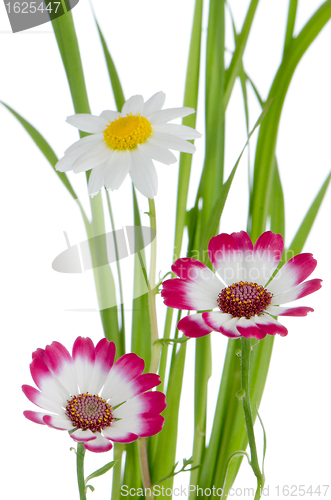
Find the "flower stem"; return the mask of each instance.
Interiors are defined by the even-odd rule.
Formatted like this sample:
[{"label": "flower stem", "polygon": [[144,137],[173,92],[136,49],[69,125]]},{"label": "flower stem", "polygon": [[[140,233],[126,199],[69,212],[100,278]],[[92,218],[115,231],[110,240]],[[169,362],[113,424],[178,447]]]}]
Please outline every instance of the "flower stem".
[{"label": "flower stem", "polygon": [[257,489],[255,495],[254,500],[259,500],[261,496],[265,480],[263,471],[261,472],[258,460],[256,444],[254,432],[254,428],[250,399],[249,376],[251,350],[251,340],[243,337],[241,339],[242,353],[241,358],[242,390],[243,394],[242,399],[244,413],[251,456],[250,460],[250,464],[257,479]]},{"label": "flower stem", "polygon": [[81,500],[86,500],[86,490],[84,474],[84,459],[86,450],[83,443],[77,443],[76,461],[77,469],[77,476],[80,499]]},{"label": "flower stem", "polygon": [[154,499],[151,482],[148,464],[148,460],[146,442],[146,438],[138,438],[138,448],[140,465],[143,484],[144,489],[145,493],[145,500],[152,500]]},{"label": "flower stem", "polygon": [[[158,330],[156,308],[155,298],[156,298],[155,280],[156,270],[156,242],[157,238],[156,237],[152,240],[151,247],[151,256],[150,263],[149,284],[148,290],[149,304],[149,309],[151,326],[152,348],[152,354],[149,372],[156,373],[158,369],[161,348],[161,344],[156,342],[158,339]],[[149,211],[151,232],[156,232],[156,219],[155,204],[153,199],[149,199]]]}]

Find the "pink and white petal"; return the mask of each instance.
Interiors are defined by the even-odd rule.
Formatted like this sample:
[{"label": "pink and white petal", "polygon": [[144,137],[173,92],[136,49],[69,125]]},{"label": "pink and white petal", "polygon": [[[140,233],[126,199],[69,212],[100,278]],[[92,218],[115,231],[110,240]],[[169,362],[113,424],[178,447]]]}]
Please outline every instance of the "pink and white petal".
[{"label": "pink and white petal", "polygon": [[89,179],[88,186],[88,192],[91,197],[94,197],[103,187],[105,183],[104,176],[105,167],[106,163],[104,163],[92,169]]},{"label": "pink and white petal", "polygon": [[[126,387],[130,382],[131,380],[136,378],[143,372],[145,364],[143,359],[132,353],[128,353],[119,358],[108,373],[102,393],[104,399],[108,399],[118,392],[124,391]],[[122,403],[126,398],[121,401]]]},{"label": "pink and white petal", "polygon": [[95,347],[95,361],[93,373],[91,379],[89,383],[88,390],[90,394],[99,394],[104,384],[110,370],[113,365],[115,354],[115,345],[113,342],[109,342],[106,338],[101,339]]},{"label": "pink and white petal", "polygon": [[265,332],[266,334],[273,335],[278,334],[282,336],[286,336],[288,333],[287,329],[281,324],[271,316],[267,314],[263,314],[255,317],[255,320],[259,328]]},{"label": "pink and white petal", "polygon": [[270,231],[266,231],[259,237],[254,246],[254,263],[260,275],[255,280],[260,284],[265,285],[277,267],[281,259],[284,247],[284,242],[281,235],[273,233]]},{"label": "pink and white petal", "polygon": [[135,186],[138,190],[142,194],[148,198],[152,199],[157,194],[158,182],[156,170],[152,160],[144,154],[137,148],[131,152],[131,161],[132,159],[131,169],[129,173],[132,181]]},{"label": "pink and white petal", "polygon": [[140,394],[129,400],[124,403],[113,411],[114,418],[123,418],[134,415],[138,414],[151,412],[152,413],[161,413],[165,409],[166,405],[166,400],[165,395],[161,392],[157,391],[153,391]]},{"label": "pink and white petal", "polygon": [[102,133],[97,133],[99,134],[94,134],[86,136],[73,143],[72,145],[65,150],[65,155],[67,155],[76,151],[81,153],[82,154],[88,151],[98,144],[99,143],[103,141],[104,137]]},{"label": "pink and white petal", "polygon": [[158,414],[154,413],[142,413],[144,414],[133,415],[122,419],[123,422],[127,427],[132,432],[140,437],[146,437],[154,435],[161,431],[164,423],[164,417]]},{"label": "pink and white petal", "polygon": [[43,425],[46,425],[43,419],[45,415],[45,413],[40,412],[28,411],[24,411],[23,414],[27,419],[35,423]]},{"label": "pink and white petal", "polygon": [[276,295],[278,295],[290,289],[304,281],[314,270],[317,264],[317,262],[310,253],[303,253],[293,257],[285,263],[268,285],[268,291]]},{"label": "pink and white petal", "polygon": [[174,279],[166,280],[163,284],[163,288],[161,292],[161,296],[163,299],[165,305],[169,307],[185,310],[207,310],[217,307],[217,294],[213,293],[213,290],[204,290],[204,287],[199,284],[201,283],[196,283],[186,280],[174,278]]},{"label": "pink and white petal", "polygon": [[144,103],[143,113],[141,114],[147,118],[149,118],[149,116],[157,111],[161,110],[165,102],[165,100],[166,96],[164,92],[160,91],[155,94]]},{"label": "pink and white petal", "polygon": [[169,149],[173,150],[187,153],[192,154],[196,151],[196,147],[193,144],[173,135],[158,132],[153,130],[153,134],[151,137],[155,145]]},{"label": "pink and white petal", "polygon": [[144,153],[144,154],[152,159],[160,162],[164,164],[169,165],[175,163],[177,160],[176,156],[170,151],[164,147],[162,147],[155,145],[153,139],[147,139],[146,142],[138,145],[138,149]]},{"label": "pink and white petal", "polygon": [[61,405],[60,405],[48,398],[42,393],[33,387],[28,385],[23,385],[22,390],[26,397],[33,403],[43,409],[59,414],[63,413],[63,409]]},{"label": "pink and white petal", "polygon": [[204,336],[211,333],[212,329],[204,321],[201,313],[196,313],[198,314],[193,314],[185,317],[180,320],[177,325],[178,330],[182,331],[185,336],[192,338],[196,338]]},{"label": "pink and white petal", "polygon": [[200,133],[191,127],[183,125],[175,124],[163,123],[161,124],[157,124],[153,125],[153,131],[172,135],[181,138],[185,140],[191,140],[202,137]]},{"label": "pink and white petal", "polygon": [[107,121],[104,117],[87,114],[74,114],[76,115],[69,116],[66,120],[69,124],[77,128],[82,131],[90,133],[96,133],[103,132],[107,125]]},{"label": "pink and white petal", "polygon": [[62,407],[66,405],[67,401],[70,397],[70,393],[65,389],[53,373],[49,369],[44,361],[37,357],[33,359],[30,365],[30,369],[32,377],[36,385],[47,398],[53,401]]},{"label": "pink and white petal", "polygon": [[96,438],[87,442],[84,442],[84,447],[89,451],[98,453],[110,451],[111,450],[113,446],[111,442],[100,434],[98,431],[96,434],[95,432]]},{"label": "pink and white petal", "polygon": [[264,338],[267,334],[267,333],[260,329],[257,324],[256,321],[256,317],[253,317],[249,319],[245,318],[240,318],[238,322],[236,327],[242,336],[249,339],[250,338],[255,338],[260,340]]},{"label": "pink and white petal", "polygon": [[47,365],[56,376],[60,382],[66,389],[70,394],[76,394],[77,392],[78,386],[74,369],[73,363],[73,359],[68,351],[61,343],[55,341],[50,345],[46,346],[45,353],[47,361]]},{"label": "pink and white petal", "polygon": [[121,186],[131,167],[131,153],[128,151],[121,151],[115,150],[112,154],[108,160],[105,165],[104,174],[104,182],[107,189],[113,190],[117,190]]},{"label": "pink and white petal", "polygon": [[109,398],[109,392],[102,391],[102,397],[105,399],[109,399],[109,404],[113,407],[126,401],[129,399],[134,397],[153,388],[161,383],[159,376],[153,373],[146,373],[137,377],[129,382],[123,387],[115,392]]},{"label": "pink and white petal", "polygon": [[238,338],[240,335],[236,327],[239,319],[235,317],[231,319],[222,325],[220,327],[219,331],[224,335],[230,338]]},{"label": "pink and white petal", "polygon": [[120,115],[121,114],[117,111],[107,110],[105,110],[99,115],[108,122],[111,122],[117,119]]},{"label": "pink and white petal", "polygon": [[108,147],[104,141],[101,142],[91,149],[86,153],[79,157],[73,164],[72,169],[74,173],[81,173],[99,166],[103,163],[107,161],[112,154],[112,150]]},{"label": "pink and white petal", "polygon": [[278,305],[285,304],[306,296],[320,289],[321,287],[322,280],[318,279],[313,279],[300,284],[281,294],[272,296],[271,305]]},{"label": "pink and white petal", "polygon": [[218,278],[208,267],[199,261],[195,259],[191,258],[180,258],[175,261],[171,268],[174,273],[181,279],[188,280],[200,285],[201,288],[206,292],[210,291],[217,296],[224,287],[222,282]]},{"label": "pink and white petal", "polygon": [[241,232],[237,232],[231,233],[231,236],[237,245],[239,250],[243,252],[245,254],[251,255],[253,251],[253,245],[251,240],[247,232],[243,231],[239,231]]},{"label": "pink and white petal", "polygon": [[74,426],[70,419],[64,413],[63,416],[61,416],[45,415],[43,418],[44,422],[50,427],[54,428],[58,430],[70,430],[74,428]]},{"label": "pink and white petal", "polygon": [[247,258],[247,251],[243,251],[238,245],[237,241],[232,237],[234,236],[224,233],[223,233],[211,238],[208,247],[208,252],[211,263],[222,279],[227,285],[243,280],[244,281],[248,281]]},{"label": "pink and white petal", "polygon": [[84,393],[89,391],[90,383],[93,374],[95,362],[95,350],[94,345],[91,339],[89,338],[78,337],[75,341],[73,347],[73,351],[74,367],[80,391],[80,393]]},{"label": "pink and white petal", "polygon": [[138,438],[138,435],[132,432],[130,428],[130,421],[129,425],[124,419],[113,422],[111,426],[107,427],[102,430],[104,436],[108,439],[110,439],[116,442],[126,443],[130,443],[134,441]]},{"label": "pink and white petal", "polygon": [[95,440],[97,437],[96,433],[94,433],[90,430],[89,429],[85,430],[81,429],[77,429],[72,433],[71,432],[70,437],[76,441],[81,442],[89,442],[87,441]]},{"label": "pink and white petal", "polygon": [[144,104],[143,97],[140,95],[137,95],[130,97],[124,104],[121,111],[121,116],[124,117],[131,113],[134,115],[140,114],[142,113],[144,108]]},{"label": "pink and white petal", "polygon": [[308,313],[314,311],[314,309],[310,307],[303,307],[305,306],[297,307],[287,307],[273,306],[271,305],[266,308],[267,312],[272,315],[277,316],[307,316]]},{"label": "pink and white petal", "polygon": [[[233,316],[230,314],[224,313],[220,311],[214,311],[210,312],[202,313],[202,317],[206,324],[215,331],[223,333],[222,328],[233,319]],[[227,336],[236,337],[240,336],[239,332],[234,329],[233,330],[232,334],[230,330],[230,332]]]},{"label": "pink and white petal", "polygon": [[185,117],[196,112],[193,108],[185,107],[179,108],[171,108],[163,110],[157,111],[149,116],[149,120],[152,125],[159,123],[163,123],[174,120],[174,119],[179,118]]}]

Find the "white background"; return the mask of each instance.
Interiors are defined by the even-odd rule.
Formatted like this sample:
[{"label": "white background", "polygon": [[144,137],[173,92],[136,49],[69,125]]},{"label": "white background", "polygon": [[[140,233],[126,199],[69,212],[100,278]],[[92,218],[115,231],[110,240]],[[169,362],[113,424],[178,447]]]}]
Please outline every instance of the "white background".
[{"label": "white background", "polygon": [[[30,495],[37,499],[78,498],[75,476],[75,459],[67,433],[36,425],[26,420],[21,413],[26,409],[34,409],[21,392],[20,385],[33,383],[28,369],[32,351],[56,339],[70,348],[77,335],[90,336],[95,343],[103,336],[98,313],[67,310],[97,307],[91,274],[71,275],[55,273],[51,267],[52,260],[66,248],[63,231],[67,231],[71,245],[85,240],[85,233],[78,210],[47,162],[15,119],[4,108],[0,108],[1,166],[1,201],[2,243],[1,247],[2,335],[1,389],[2,393],[2,492],[5,499]],[[324,279],[323,289],[302,301],[316,310],[306,318],[286,318],[283,322],[289,329],[289,337],[276,339],[268,380],[260,411],[267,433],[268,442],[266,474],[270,498],[277,498],[276,485],[316,486],[330,484],[330,409],[330,329],[328,317],[330,296],[329,237],[330,196],[329,192],[304,250],[313,253],[319,265],[312,276]],[[95,0],[95,11],[122,80],[125,97],[140,93],[147,99],[160,89],[167,94],[166,107],[181,106],[194,1]],[[277,151],[286,202],[286,243],[290,242],[307,209],[330,169],[331,89],[330,53],[331,27],[329,23],[305,55],[298,67],[289,90],[281,120]],[[65,75],[50,24],[12,35],[3,4],[0,8],[0,99],[9,104],[40,130],[60,158],[68,146],[77,139],[77,131],[64,122],[73,111]],[[288,1],[261,0],[245,55],[245,67],[265,99],[281,57]],[[94,114],[115,107],[101,49],[88,1],[82,0],[73,11],[83,62],[91,109]],[[158,270],[164,274],[170,268],[178,165],[166,166],[158,164],[159,192],[156,198],[159,243]],[[223,232],[245,230],[247,213],[247,157],[243,157],[220,225]],[[227,112],[226,150],[226,175],[230,171],[246,139],[240,89],[237,84]],[[188,343],[189,353],[180,423],[178,461],[191,456],[193,364],[194,341]],[[227,339],[213,332],[213,376],[210,383],[210,409],[207,422],[210,427]],[[117,227],[132,225],[130,183],[128,178],[119,191],[112,194]],[[296,34],[320,4],[319,0],[300,0]],[[109,498],[110,474],[92,481],[97,491],[88,495],[95,500]],[[86,472],[90,473],[113,458],[111,451],[108,455],[87,453]],[[235,484],[235,488],[255,487],[254,476],[246,465],[241,471]],[[246,0],[231,1],[239,31],[248,4]],[[84,204],[88,206],[84,175],[71,175],[71,179]],[[193,178],[198,179],[203,157],[203,142],[201,138],[194,160]],[[260,113],[255,100],[251,95],[251,127]],[[196,128],[204,133],[202,99]],[[143,212],[147,210],[146,199],[139,199],[144,224],[149,224]],[[177,477],[177,485],[187,485],[189,474]],[[191,208],[195,195],[196,183],[190,191],[189,204]],[[130,282],[129,262],[122,271]],[[233,48],[232,37],[227,33],[227,47]],[[131,312],[129,300],[126,307],[128,325]],[[160,326],[165,307],[160,303]],[[257,425],[260,455],[261,436]],[[238,488],[235,498],[243,497]],[[331,498],[331,488],[325,498]]]}]

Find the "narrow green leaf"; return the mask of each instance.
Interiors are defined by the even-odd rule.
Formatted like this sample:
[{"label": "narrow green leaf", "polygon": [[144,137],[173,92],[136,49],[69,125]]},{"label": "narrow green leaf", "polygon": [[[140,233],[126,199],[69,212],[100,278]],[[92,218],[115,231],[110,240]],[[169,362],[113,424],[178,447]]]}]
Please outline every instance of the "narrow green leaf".
[{"label": "narrow green leaf", "polygon": [[111,461],[88,476],[85,481],[86,483],[90,480],[94,478],[98,477],[104,474],[112,468],[113,468],[117,461]]},{"label": "narrow green leaf", "polygon": [[[194,411],[194,432],[193,453],[192,458],[194,467],[202,463],[206,444],[206,430],[207,408],[207,391],[208,381],[211,375],[212,368],[211,351],[211,339],[209,335],[204,337],[196,339],[195,366]],[[199,484],[198,478],[200,469],[195,467],[190,476],[190,484],[195,485]],[[197,488],[193,491],[190,491],[189,499],[194,500],[197,496]]]},{"label": "narrow green leaf", "polygon": [[134,186],[132,186],[134,215],[135,237],[135,249],[139,250],[135,253],[134,274],[134,296],[132,304],[132,320],[131,343],[131,350],[139,356],[143,358],[145,362],[145,370],[148,371],[151,360],[151,345],[152,343],[151,328],[149,313],[149,305],[147,289],[148,285],[145,254],[141,229],[141,222],[140,213]]},{"label": "narrow green leaf", "polygon": [[295,254],[300,253],[304,245],[312,227],[318,213],[323,200],[331,180],[331,172],[327,177],[318,193],[315,198],[301,224],[294,238],[289,246],[289,250]]},{"label": "narrow green leaf", "polygon": [[94,14],[93,13],[103,50],[110,79],[112,88],[114,94],[116,105],[118,110],[121,110],[125,101],[124,95],[121,83],[114,63],[109,51],[104,37],[102,33],[99,25]]},{"label": "narrow green leaf", "polygon": [[245,19],[241,32],[236,39],[236,47],[231,60],[229,67],[225,72],[224,87],[224,109],[226,109],[233,89],[234,83],[236,79],[239,75],[242,64],[242,58],[246,47],[247,41],[254,18],[255,14],[258,4],[259,0],[251,0]]},{"label": "narrow green leaf", "polygon": [[[184,106],[191,107],[197,110],[199,85],[200,63],[201,40],[202,26],[203,0],[196,0],[195,5],[194,16],[191,37],[184,96]],[[176,217],[175,234],[174,253],[173,260],[179,258],[181,250],[183,234],[185,225],[187,200],[190,177],[192,160],[192,154],[180,153],[179,165]],[[183,118],[183,124],[190,127],[195,128],[196,124],[196,113]]]},{"label": "narrow green leaf", "polygon": [[64,15],[52,20],[52,24],[68,81],[74,108],[76,113],[90,113],[90,109],[87,94],[84,75],[82,65],[77,38],[75,30],[71,10]]},{"label": "narrow green leaf", "polygon": [[309,20],[296,38],[292,42],[285,53],[270,90],[268,99],[275,98],[274,104],[267,117],[263,122],[260,129],[257,143],[255,160],[253,189],[250,206],[251,236],[253,243],[265,229],[271,194],[275,151],[277,142],[278,130],[283,105],[288,88],[295,70],[300,60],[308,48],[331,17],[331,0],[326,0]]},{"label": "narrow green leaf", "polygon": [[228,194],[234,177],[238,166],[242,156],[249,142],[250,138],[258,126],[260,125],[268,111],[272,103],[272,99],[267,102],[267,103],[254,126],[248,136],[248,139],[241,152],[226,182],[222,186],[220,190],[217,198],[210,215],[206,223],[204,232],[201,239],[199,251],[202,256],[204,251],[206,249],[209,241],[216,233],[220,218],[223,211]]},{"label": "narrow green leaf", "polygon": [[0,101],[15,117],[19,121],[36,145],[46,158],[52,167],[54,171],[62,182],[73,198],[76,200],[77,196],[68,179],[66,173],[58,172],[55,168],[56,163],[58,162],[58,158],[49,144],[41,134],[31,124],[4,102]]},{"label": "narrow green leaf", "polygon": [[[178,422],[179,406],[181,394],[185,359],[186,353],[186,343],[182,343],[177,351],[173,368],[170,372],[167,393],[167,406],[163,413],[165,419],[165,423],[162,431],[157,436],[157,442],[156,453],[151,456],[150,461],[150,472],[152,484],[157,484],[160,479],[168,475],[173,469],[175,459],[177,442]],[[164,488],[171,488],[173,483],[173,478],[169,478],[164,484]]]},{"label": "narrow green leaf", "polygon": [[284,44],[284,54],[290,45],[292,43],[295,24],[297,10],[298,0],[290,0],[289,3],[287,22],[286,29]]}]

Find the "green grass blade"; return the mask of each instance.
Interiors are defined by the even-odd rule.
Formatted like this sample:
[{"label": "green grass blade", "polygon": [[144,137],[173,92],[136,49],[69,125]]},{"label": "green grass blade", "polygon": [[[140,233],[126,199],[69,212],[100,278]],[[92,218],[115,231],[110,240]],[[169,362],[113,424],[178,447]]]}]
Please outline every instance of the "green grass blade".
[{"label": "green grass blade", "polygon": [[221,188],[218,196],[205,226],[205,229],[202,236],[199,251],[201,255],[204,255],[204,252],[207,247],[210,240],[216,233],[220,218],[223,211],[228,194],[234,177],[238,166],[242,156],[249,142],[250,138],[256,129],[263,121],[272,103],[271,99],[265,106],[253,128],[249,134],[248,139],[237,160],[227,180]]},{"label": "green grass blade", "polygon": [[74,107],[76,113],[90,113],[90,109],[87,94],[84,75],[82,65],[77,38],[73,22],[71,10],[64,15],[52,20],[52,24],[66,74],[71,94]]},{"label": "green grass blade", "polygon": [[[132,304],[132,322],[131,345],[131,351],[144,359],[145,363],[145,370],[148,372],[151,360],[151,346],[152,342],[150,318],[149,313],[149,308],[148,293],[144,293],[139,296],[139,291],[147,289],[147,274],[145,254],[144,250],[139,250],[139,256],[135,253],[134,276],[134,297]],[[141,226],[140,214],[134,186],[132,186],[133,196],[134,219],[135,233],[135,248],[143,248],[143,242],[142,233],[139,229]]]},{"label": "green grass blade", "polygon": [[298,63],[305,52],[331,17],[331,1],[327,0],[314,14],[288,48],[274,80],[269,93],[269,98],[275,98],[274,103],[267,117],[262,124],[259,133],[256,150],[253,189],[250,206],[250,213],[251,237],[254,242],[265,229],[270,199],[273,175],[274,159],[280,118],[286,94],[293,75]]},{"label": "green grass blade", "polygon": [[66,173],[58,172],[55,168],[56,163],[58,162],[58,158],[49,144],[41,134],[26,120],[12,108],[4,102],[0,101],[1,104],[6,107],[21,124],[39,149],[43,154],[53,168],[54,171],[74,199],[76,200],[77,196],[68,179]]},{"label": "green grass blade", "polygon": [[[193,467],[199,466],[203,461],[203,457],[205,452],[207,401],[207,391],[208,381],[211,375],[212,366],[211,353],[211,340],[209,335],[196,340],[195,369],[195,387],[194,392],[195,396],[194,403],[194,436],[192,462]],[[190,485],[199,485],[199,479],[200,468],[196,468],[191,472],[190,481]],[[196,489],[190,493],[189,500],[194,500],[197,495],[197,489]]]},{"label": "green grass blade", "polygon": [[[182,385],[187,342],[181,344],[176,354],[174,365],[170,373],[167,392],[167,406],[163,414],[165,418],[165,423],[163,429],[158,435],[156,454],[150,458],[150,472],[152,484],[157,484],[157,481],[171,473],[175,462],[177,440],[179,407]],[[173,483],[173,477],[161,484],[166,488],[171,488]],[[160,494],[160,498],[164,498]]]},{"label": "green grass blade", "polygon": [[315,220],[320,208],[331,180],[331,172],[327,177],[318,193],[315,198],[301,224],[294,238],[289,246],[289,250],[290,250],[296,254],[301,252]]},{"label": "green grass blade", "polygon": [[290,45],[292,43],[295,24],[297,9],[298,0],[290,0],[289,3],[287,22],[286,29],[284,44],[284,54]]},{"label": "green grass blade", "polygon": [[[196,0],[188,61],[184,98],[184,106],[192,107],[197,110],[198,102],[201,41],[202,23],[203,0]],[[180,153],[177,200],[175,233],[174,254],[174,260],[180,256],[183,234],[186,221],[186,208],[191,169],[192,159],[192,154]],[[183,124],[190,127],[195,128],[196,124],[196,114],[193,114],[183,119]]]},{"label": "green grass blade", "polygon": [[95,16],[94,17],[100,38],[104,54],[107,67],[116,104],[118,110],[122,110],[121,109],[125,101],[124,95],[121,83],[114,63],[109,51],[105,40]]},{"label": "green grass blade", "polygon": [[224,109],[226,109],[233,89],[234,83],[236,79],[239,75],[242,64],[242,58],[246,47],[247,41],[255,14],[258,4],[259,0],[251,0],[246,16],[241,33],[236,37],[236,47],[232,57],[231,62],[228,68],[225,73],[224,86]]}]

